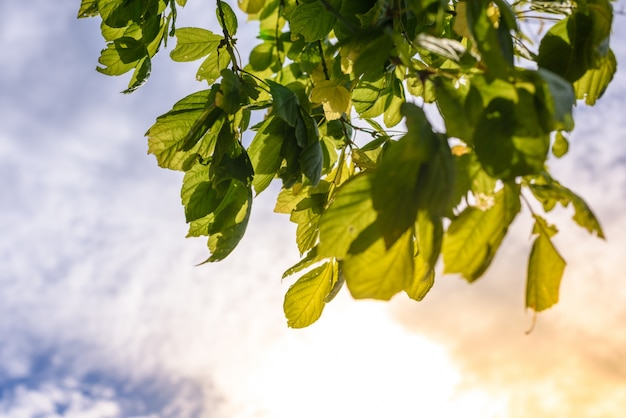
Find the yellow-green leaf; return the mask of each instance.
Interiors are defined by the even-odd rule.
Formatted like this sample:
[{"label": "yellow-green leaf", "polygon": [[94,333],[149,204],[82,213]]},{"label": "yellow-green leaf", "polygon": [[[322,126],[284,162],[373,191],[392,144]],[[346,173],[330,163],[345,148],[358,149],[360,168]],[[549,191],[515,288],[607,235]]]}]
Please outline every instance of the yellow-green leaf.
[{"label": "yellow-green leaf", "polygon": [[341,259],[347,256],[352,243],[359,235],[363,231],[376,220],[377,214],[373,207],[371,197],[371,176],[367,174],[361,174],[344,183],[337,192],[333,201],[321,217],[319,224],[320,235],[319,254],[323,257],[333,257]]},{"label": "yellow-green leaf", "polygon": [[421,255],[417,255],[414,260],[414,274],[411,281],[404,289],[405,293],[413,300],[420,301],[425,297],[434,284],[435,274],[434,269],[423,259]]},{"label": "yellow-green leaf", "polygon": [[333,80],[324,80],[315,84],[315,85],[311,92],[311,100],[316,103],[322,103],[326,119],[330,121],[340,119],[344,113],[349,114],[351,106],[351,94],[340,82]]},{"label": "yellow-green leaf", "polygon": [[267,0],[238,0],[238,4],[240,9],[244,12],[248,14],[253,14],[258,13],[264,6]]},{"label": "yellow-green leaf", "polygon": [[177,40],[177,46],[171,51],[170,56],[172,60],[180,62],[185,62],[197,60],[216,51],[223,37],[215,34],[208,30],[199,28],[188,27],[176,29],[175,33]]},{"label": "yellow-green leaf", "polygon": [[506,185],[503,189],[496,193],[494,205],[490,208],[484,211],[476,207],[468,207],[456,218],[452,221],[444,238],[443,247],[444,273],[459,273],[470,282],[480,277],[487,269],[503,239],[512,221],[520,210],[519,187]]},{"label": "yellow-green leaf", "polygon": [[600,60],[598,68],[594,68],[587,70],[583,76],[574,83],[574,89],[576,94],[576,98],[580,100],[584,99],[586,104],[590,106],[594,105],[599,98],[600,98],[611,81],[616,71],[617,65],[616,58],[613,52],[609,50],[608,54]]},{"label": "yellow-green leaf", "polygon": [[308,326],[315,322],[321,315],[325,305],[325,299],[330,292],[336,279],[336,264],[327,262],[305,274],[291,286],[285,296],[283,307],[285,315],[288,321],[288,326],[294,328],[303,328]]},{"label": "yellow-green leaf", "polygon": [[550,239],[551,232],[546,231],[544,227],[536,225],[535,232],[539,233],[533,244],[528,265],[528,271],[526,291],[526,307],[530,308],[538,312],[542,311],[552,306],[558,302],[559,296],[559,287],[566,263],[554,246]]},{"label": "yellow-green leaf", "polygon": [[368,298],[383,300],[388,300],[397,293],[405,289],[413,278],[414,271],[413,248],[413,237],[412,230],[409,230],[387,250],[384,239],[380,238],[364,251],[356,255],[350,255],[342,262],[342,268],[348,288],[353,297],[357,299]]}]

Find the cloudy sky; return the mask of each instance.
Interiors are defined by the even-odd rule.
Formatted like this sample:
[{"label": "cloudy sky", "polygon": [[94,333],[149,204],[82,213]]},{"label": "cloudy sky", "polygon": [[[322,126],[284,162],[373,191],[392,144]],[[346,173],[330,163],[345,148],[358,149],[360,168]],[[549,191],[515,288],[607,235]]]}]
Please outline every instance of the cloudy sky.
[{"label": "cloudy sky", "polygon": [[[224,263],[193,267],[207,256],[204,242],[184,239],[186,228],[179,196],[181,174],[158,169],[153,157],[146,155],[145,131],[175,100],[203,87],[193,81],[194,65],[171,64],[166,53],[157,59],[151,81],[133,96],[120,95],[128,79],[103,77],[94,70],[102,44],[96,20],[75,20],[79,0],[1,0],[0,5],[0,327],[0,418],[236,417],[249,418],[331,417],[450,417],[511,418],[534,417],[618,417],[626,410],[626,298],[624,258],[626,251],[626,150],[624,146],[626,73],[620,69],[609,92],[594,109],[577,108],[577,126],[567,158],[550,163],[558,178],[588,199],[606,230],[607,242],[593,238],[569,222],[571,213],[565,209],[552,218],[562,228],[555,242],[568,263],[558,306],[540,315],[533,332],[526,336],[534,318],[523,309],[526,257],[530,246],[528,212],[516,223],[488,275],[471,286],[456,277],[440,277],[431,294],[419,305],[399,295],[390,303],[354,302],[345,291],[327,307],[321,320],[307,330],[287,330],[281,302],[290,282],[280,282],[282,271],[297,260],[293,228],[285,217],[272,213],[273,196],[270,190],[256,200],[248,233],[239,248]],[[194,0],[181,15],[179,26],[214,23],[212,5]],[[614,45],[619,61],[626,61],[624,16],[619,16]]]}]

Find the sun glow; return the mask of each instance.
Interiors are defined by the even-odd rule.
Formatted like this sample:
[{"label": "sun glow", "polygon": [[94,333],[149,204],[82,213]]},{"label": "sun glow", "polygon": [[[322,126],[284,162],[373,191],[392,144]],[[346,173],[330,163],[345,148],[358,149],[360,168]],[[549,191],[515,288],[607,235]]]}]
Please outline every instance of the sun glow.
[{"label": "sun glow", "polygon": [[456,389],[461,380],[460,372],[451,361],[444,348],[423,337],[409,333],[390,317],[384,303],[362,302],[356,306],[353,300],[344,300],[333,307],[332,322],[324,320],[307,330],[291,330],[287,336],[276,341],[255,369],[248,371],[248,378],[245,384],[228,392],[237,394],[235,416],[288,418],[293,417],[410,417],[421,416],[447,418],[458,417],[490,417],[503,410],[504,404],[479,391],[465,391],[459,396]]}]

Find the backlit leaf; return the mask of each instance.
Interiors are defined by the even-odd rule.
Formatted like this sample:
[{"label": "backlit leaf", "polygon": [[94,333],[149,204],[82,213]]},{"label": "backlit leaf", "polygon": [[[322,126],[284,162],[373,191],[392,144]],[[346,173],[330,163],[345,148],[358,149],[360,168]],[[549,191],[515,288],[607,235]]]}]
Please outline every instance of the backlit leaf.
[{"label": "backlit leaf", "polygon": [[320,235],[319,254],[323,257],[334,257],[341,260],[347,256],[352,242],[370,225],[376,220],[377,214],[372,205],[371,190],[371,176],[367,174],[361,174],[351,179],[342,185],[337,192],[332,202],[323,214],[319,224]]},{"label": "backlit leaf", "polygon": [[520,210],[519,187],[507,185],[496,194],[494,205],[485,211],[474,207],[468,207],[456,218],[450,224],[444,238],[442,251],[443,255],[445,273],[458,273],[471,282],[480,277],[488,268],[506,233],[509,226]]},{"label": "backlit leaf", "polygon": [[387,250],[385,242],[382,238],[376,241],[364,251],[356,255],[351,255],[345,258],[341,265],[348,288],[353,297],[357,299],[368,298],[383,300],[388,300],[397,293],[403,290],[413,277],[414,269],[412,231],[408,231],[403,235]]},{"label": "backlit leaf", "polygon": [[552,306],[558,302],[560,282],[565,268],[566,263],[556,249],[550,239],[551,234],[544,227],[536,225],[534,230],[538,235],[533,244],[529,260],[526,289],[526,307],[534,310],[538,312],[542,311]]},{"label": "backlit leaf", "polygon": [[339,82],[331,80],[325,80],[323,81],[317,82],[311,92],[311,100],[316,103],[321,103],[323,106],[325,116],[328,121],[340,119],[343,114],[348,114],[351,107],[351,93],[342,85]]},{"label": "backlit leaf", "polygon": [[212,154],[217,136],[224,123],[224,118],[217,118],[211,126],[204,126],[204,135],[200,135],[193,146],[188,147],[184,146],[190,133],[199,120],[204,121],[210,113],[206,110],[211,104],[216,92],[209,90],[204,90],[190,95],[181,100],[174,105],[171,111],[157,118],[156,123],[147,131],[148,143],[148,152],[155,155],[159,166],[175,170],[184,170],[186,164],[198,156],[206,158]]},{"label": "backlit leaf", "polygon": [[[221,27],[227,31],[228,35],[233,36],[236,34],[238,26],[237,18],[234,12],[228,3],[224,1],[218,1],[218,7],[216,10],[217,20]],[[223,15],[223,21],[222,18],[222,13]]]},{"label": "backlit leaf", "polygon": [[217,51],[218,46],[224,37],[215,34],[208,30],[200,28],[187,27],[176,29],[177,46],[171,51],[170,56],[172,60],[181,62],[194,61]]},{"label": "backlit leaf", "polygon": [[254,170],[254,178],[252,183],[257,195],[266,189],[279,170],[282,160],[280,153],[284,138],[285,122],[276,117],[271,117],[266,119],[259,129],[252,142],[249,147],[248,151]]},{"label": "backlit leaf", "polygon": [[574,83],[574,87],[576,94],[576,98],[580,100],[584,99],[586,104],[591,106],[595,104],[597,100],[602,96],[616,72],[617,64],[615,54],[610,50],[606,57],[602,58],[597,68],[587,70],[583,76]]},{"label": "backlit leaf", "polygon": [[434,284],[435,278],[435,272],[432,266],[431,266],[419,255],[414,258],[414,274],[409,284],[405,286],[404,292],[412,299],[417,301],[421,301],[431,289]]},{"label": "backlit leaf", "polygon": [[334,263],[327,262],[320,266],[315,268],[301,277],[289,289],[286,294],[283,306],[285,315],[288,321],[288,326],[294,328],[303,328],[310,325],[319,319],[325,306],[325,299],[328,295],[333,285],[337,275],[336,268]]},{"label": "backlit leaf", "polygon": [[298,5],[290,17],[290,25],[291,31],[295,34],[299,34],[303,36],[306,42],[313,42],[324,38],[332,29],[336,22],[336,17],[326,10],[327,9],[318,1],[309,3],[302,3]]},{"label": "backlit leaf", "polygon": [[221,75],[221,71],[227,68],[231,62],[231,58],[225,48],[221,48],[215,52],[210,54],[201,64],[197,72],[196,77],[198,81],[206,80],[208,84],[213,84]]},{"label": "backlit leaf", "polygon": [[585,201],[572,191],[555,180],[551,179],[545,184],[534,184],[529,187],[535,196],[543,205],[546,211],[552,209],[557,202],[562,204],[565,207],[571,203],[574,209],[573,220],[580,226],[586,229],[590,233],[595,233],[600,239],[605,237],[601,226],[596,217]]},{"label": "backlit leaf", "polygon": [[428,122],[422,110],[416,107],[407,106],[402,109],[406,109],[408,133],[398,141],[394,143],[390,143],[381,160],[372,184],[372,194],[374,207],[378,213],[378,220],[385,242],[388,248],[414,224],[420,203],[418,199],[419,174],[423,164],[432,157],[436,144],[436,140]]},{"label": "backlit leaf", "polygon": [[264,6],[267,0],[238,0],[238,4],[240,8],[244,13],[253,14],[258,13]]}]

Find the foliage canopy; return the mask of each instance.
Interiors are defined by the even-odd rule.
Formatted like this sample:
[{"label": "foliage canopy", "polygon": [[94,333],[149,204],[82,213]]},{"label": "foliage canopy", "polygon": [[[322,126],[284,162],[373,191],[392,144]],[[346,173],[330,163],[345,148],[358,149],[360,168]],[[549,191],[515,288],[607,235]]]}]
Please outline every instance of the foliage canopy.
[{"label": "foliage canopy", "polygon": [[[319,318],[325,306],[345,284],[354,298],[388,299],[402,291],[419,302],[433,286],[437,261],[443,259],[443,272],[457,274],[472,282],[485,273],[523,203],[534,218],[526,288],[526,306],[538,312],[556,304],[565,262],[551,240],[558,230],[544,218],[557,204],[573,206],[574,222],[603,239],[603,232],[594,214],[580,197],[552,177],[546,164],[550,154],[559,158],[568,152],[568,134],[574,129],[573,108],[579,99],[591,106],[604,93],[616,70],[616,59],[609,46],[613,12],[610,0],[535,1],[473,0],[238,0],[239,9],[251,20],[259,21],[258,42],[245,62],[236,48],[240,19],[225,0],[216,0],[216,13],[220,28],[176,27],[176,16],[187,0],[82,0],[77,17],[101,16],[105,45],[96,70],[111,76],[132,72],[126,94],[138,89],[150,76],[152,59],[171,36],[177,39],[169,57],[182,62],[201,60],[196,79],[209,86],[180,100],[147,131],[148,147],[161,167],[185,172],[181,196],[190,237],[208,236],[209,262],[222,260],[234,250],[246,231],[254,195],[263,192],[275,178],[282,182],[275,209],[297,224],[296,243],[303,258],[283,275],[303,274],[286,293],[284,308],[289,327],[307,327]],[[434,130],[424,109],[438,110],[445,124],[445,133]],[[243,134],[253,130],[251,143],[244,145]],[[533,210],[532,200],[539,202],[541,210]]]}]

